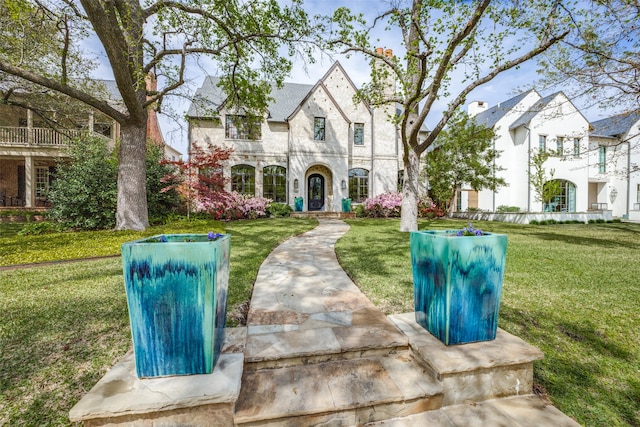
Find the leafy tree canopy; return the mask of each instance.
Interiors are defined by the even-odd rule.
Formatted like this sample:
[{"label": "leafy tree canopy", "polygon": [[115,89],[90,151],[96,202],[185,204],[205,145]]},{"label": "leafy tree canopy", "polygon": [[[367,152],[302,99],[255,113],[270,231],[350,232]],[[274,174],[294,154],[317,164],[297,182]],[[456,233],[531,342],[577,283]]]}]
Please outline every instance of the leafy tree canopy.
[{"label": "leafy tree canopy", "polygon": [[[161,0],[146,2],[135,0],[0,0],[0,101],[6,103],[13,103],[17,92],[33,91],[42,92],[53,91],[77,100],[116,120],[122,126],[118,157],[118,204],[116,223],[117,229],[143,229],[149,224],[145,193],[146,127],[149,107],[161,110],[164,98],[170,95],[187,96],[186,66],[200,66],[209,73],[218,75],[222,86],[230,96],[226,105],[257,113],[265,110],[269,97],[269,81],[281,83],[290,70],[293,55],[309,53],[301,43],[311,30],[300,0],[292,0],[287,6],[276,0]],[[96,54],[106,56],[120,94],[117,106],[87,78],[95,65],[95,57],[85,54],[86,47],[99,42]],[[146,80],[151,72],[158,78],[158,88],[147,87]],[[289,56],[280,54],[283,45]]]},{"label": "leafy tree canopy", "polygon": [[500,187],[506,185],[505,179],[497,174],[504,169],[496,166],[495,161],[499,156],[499,152],[493,148],[493,143],[496,137],[494,129],[478,125],[467,113],[457,111],[449,122],[447,127],[440,133],[433,146],[432,150],[427,151],[425,158],[424,177],[428,180],[430,189],[429,193],[438,206],[444,209],[452,208],[456,190],[466,184],[476,191],[484,189],[495,190]]}]

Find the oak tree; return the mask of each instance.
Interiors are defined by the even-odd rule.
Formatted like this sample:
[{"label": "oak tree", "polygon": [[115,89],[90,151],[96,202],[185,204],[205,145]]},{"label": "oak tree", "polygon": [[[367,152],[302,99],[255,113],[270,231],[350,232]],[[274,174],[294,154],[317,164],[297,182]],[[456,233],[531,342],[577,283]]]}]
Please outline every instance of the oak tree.
[{"label": "oak tree", "polygon": [[[471,91],[490,81],[504,71],[515,68],[546,51],[568,35],[572,25],[567,12],[560,1],[524,0],[502,1],[478,0],[463,2],[432,0],[413,0],[407,5],[402,1],[391,1],[388,9],[369,22],[362,16],[355,16],[345,8],[338,9],[328,20],[332,24],[328,46],[349,54],[358,53],[372,59],[372,80],[359,91],[360,96],[374,106],[397,105],[400,112],[396,118],[402,140],[404,172],[400,231],[417,230],[417,204],[419,192],[420,158],[433,143],[455,112],[466,100]],[[404,52],[402,57],[388,57],[376,51],[370,40],[372,29],[383,24],[388,31],[396,31],[402,41]],[[424,139],[420,138],[421,129],[428,117],[435,116],[436,103],[446,101],[444,111],[433,118],[435,125]],[[390,76],[398,86],[390,92],[381,87]]]},{"label": "oak tree", "polygon": [[[310,28],[300,0],[293,0],[289,6],[281,6],[277,0],[159,0],[144,2],[137,0],[2,0],[0,14],[0,99],[10,104],[17,93],[52,91],[81,102],[118,122],[121,129],[118,158],[116,229],[143,229],[149,225],[145,181],[146,128],[149,108],[160,110],[165,98],[173,94],[186,95],[183,90],[188,79],[187,68],[194,65],[203,66],[208,73],[219,75],[222,88],[229,94],[226,107],[236,107],[257,114],[266,108],[271,82],[281,83],[290,70],[293,55],[300,52],[298,43],[306,36]],[[100,54],[105,56],[112,71],[121,100],[120,107],[108,102],[104,93],[95,89],[86,79],[96,60],[79,47],[96,40]],[[146,80],[150,73],[156,74],[159,84],[157,88],[147,87]],[[283,44],[288,52],[286,57],[280,52]]]}]

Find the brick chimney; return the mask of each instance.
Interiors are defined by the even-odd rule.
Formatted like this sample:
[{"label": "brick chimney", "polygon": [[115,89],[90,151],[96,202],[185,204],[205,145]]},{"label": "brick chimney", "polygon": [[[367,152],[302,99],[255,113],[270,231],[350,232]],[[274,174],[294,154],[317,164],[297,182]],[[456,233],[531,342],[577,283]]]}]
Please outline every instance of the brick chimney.
[{"label": "brick chimney", "polygon": [[[160,146],[164,146],[164,139],[160,127],[156,112],[154,106],[150,106],[148,110],[147,133],[147,139],[153,143]],[[145,79],[147,91],[152,92],[157,91],[157,81],[156,77],[153,73],[149,73]]]},{"label": "brick chimney", "polygon": [[393,58],[393,53],[392,49],[387,49],[385,50],[384,51],[384,56],[388,58]]}]

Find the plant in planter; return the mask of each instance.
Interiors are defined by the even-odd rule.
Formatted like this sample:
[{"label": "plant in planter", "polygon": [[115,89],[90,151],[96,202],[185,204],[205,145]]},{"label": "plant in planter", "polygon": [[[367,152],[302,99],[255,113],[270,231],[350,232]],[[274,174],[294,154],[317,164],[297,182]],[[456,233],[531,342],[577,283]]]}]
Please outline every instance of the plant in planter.
[{"label": "plant in planter", "polygon": [[212,372],[224,339],[224,331],[229,270],[230,236],[209,232],[209,234],[174,234],[155,236],[140,240],[124,243],[122,247],[122,260],[137,374],[140,378],[176,375],[203,374]]},{"label": "plant in planter", "polygon": [[461,230],[431,231],[413,231],[410,238],[413,274],[416,321],[446,345],[493,340],[496,335],[507,247],[507,235],[488,233],[474,228],[470,225]]}]

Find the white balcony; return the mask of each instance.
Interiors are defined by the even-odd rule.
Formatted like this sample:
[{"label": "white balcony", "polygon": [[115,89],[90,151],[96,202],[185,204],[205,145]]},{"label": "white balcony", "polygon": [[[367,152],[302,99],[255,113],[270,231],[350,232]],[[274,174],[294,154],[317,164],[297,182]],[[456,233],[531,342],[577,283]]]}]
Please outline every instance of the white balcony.
[{"label": "white balcony", "polygon": [[[87,135],[88,132],[84,130],[67,130],[59,131],[49,128],[6,127],[0,127],[0,146],[18,146],[22,147],[35,146],[57,146],[61,147],[65,146],[72,140]],[[102,135],[93,132],[92,135],[107,138]]]}]

